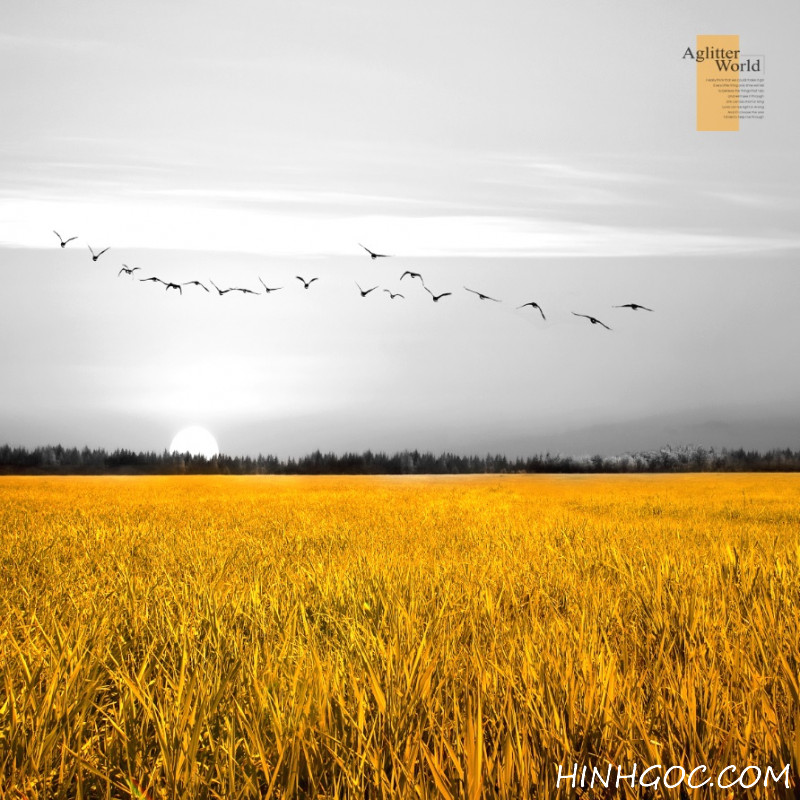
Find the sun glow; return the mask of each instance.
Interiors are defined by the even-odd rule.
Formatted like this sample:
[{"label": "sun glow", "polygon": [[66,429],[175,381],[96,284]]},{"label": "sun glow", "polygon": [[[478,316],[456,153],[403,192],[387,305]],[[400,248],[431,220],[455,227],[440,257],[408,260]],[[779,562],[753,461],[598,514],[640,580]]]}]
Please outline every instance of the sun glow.
[{"label": "sun glow", "polygon": [[169,449],[171,453],[189,453],[193,455],[200,455],[209,458],[219,455],[219,446],[213,435],[204,428],[199,426],[190,426],[179,431],[172,440]]}]

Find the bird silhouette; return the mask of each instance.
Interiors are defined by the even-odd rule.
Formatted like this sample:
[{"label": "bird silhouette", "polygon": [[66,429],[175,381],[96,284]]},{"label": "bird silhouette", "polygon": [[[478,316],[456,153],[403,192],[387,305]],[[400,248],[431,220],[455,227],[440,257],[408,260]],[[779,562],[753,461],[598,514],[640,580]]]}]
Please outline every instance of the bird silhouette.
[{"label": "bird silhouette", "polygon": [[75,236],[71,237],[65,240],[61,236],[57,231],[53,230],[54,233],[59,237],[60,243],[61,248],[65,248],[65,247],[69,242],[77,239],[79,237]]},{"label": "bird silhouette", "polygon": [[122,267],[118,273],[118,277],[123,273],[132,276],[134,272],[142,268],[136,267],[131,268],[124,264],[123,263]]},{"label": "bird silhouette", "polygon": [[400,277],[400,281],[407,275],[413,278],[419,278],[424,286],[424,280],[421,274],[406,270]]},{"label": "bird silhouette", "polygon": [[197,280],[193,280],[191,281],[185,282],[181,285],[196,285],[202,288],[207,292],[209,292],[208,288],[201,282]]},{"label": "bird silhouette", "polygon": [[245,294],[259,295],[260,293],[254,290],[249,289],[247,288],[233,287],[227,290],[230,291],[236,291]]},{"label": "bird silhouette", "polygon": [[528,306],[539,310],[542,318],[546,320],[546,318],[541,308],[538,303],[532,301],[522,305],[518,307],[518,310]]},{"label": "bird silhouette", "polygon": [[299,276],[295,277],[302,282],[304,286],[305,289],[309,289],[310,284],[319,279],[316,277],[311,279],[307,281],[303,278]]},{"label": "bird silhouette", "polygon": [[221,296],[231,291],[233,290],[229,288],[223,290],[218,287],[214,282],[210,280],[211,285],[215,288],[220,296]]},{"label": "bird silhouette", "polygon": [[372,260],[379,258],[388,257],[393,257],[389,255],[376,253],[372,251],[368,248],[363,245],[364,244],[359,243],[359,247],[360,246],[368,252]]},{"label": "bird silhouette", "polygon": [[449,296],[453,293],[447,292],[436,295],[425,285],[425,290],[430,294],[434,302],[438,302],[442,297]]},{"label": "bird silhouette", "polygon": [[356,281],[356,285],[358,288],[362,298],[366,297],[367,295],[373,291],[379,287],[375,286],[369,289],[365,290],[364,291]]},{"label": "bird silhouette", "polygon": [[385,289],[383,290],[385,293],[389,293],[390,297],[392,300],[398,297],[405,299],[403,294],[397,293],[392,293],[389,289]]},{"label": "bird silhouette", "polygon": [[259,277],[259,281],[261,282],[264,287],[266,295],[267,294],[281,289],[284,287],[267,287],[263,280]]},{"label": "bird silhouette", "polygon": [[93,262],[96,262],[99,258],[99,257],[111,248],[107,247],[97,253],[92,250],[91,246],[87,245],[87,246],[91,253]]},{"label": "bird silhouette", "polygon": [[165,285],[165,290],[174,289],[178,290],[182,296],[182,290],[181,285],[172,282],[166,281],[156,276],[152,276],[144,279],[138,279],[142,282],[159,282]]},{"label": "bird silhouette", "polygon": [[572,312],[573,315],[586,318],[593,324],[598,324],[607,329],[608,330],[612,330],[611,328],[603,323],[599,320],[591,316],[583,314],[577,314],[576,312]]},{"label": "bird silhouette", "polygon": [[634,303],[628,303],[628,304],[613,306],[615,308],[629,308],[635,311],[639,309],[645,310],[653,312],[653,309]]},{"label": "bird silhouette", "polygon": [[490,300],[496,302],[501,302],[501,301],[489,296],[466,287],[462,287],[467,291],[477,295],[480,300]]}]

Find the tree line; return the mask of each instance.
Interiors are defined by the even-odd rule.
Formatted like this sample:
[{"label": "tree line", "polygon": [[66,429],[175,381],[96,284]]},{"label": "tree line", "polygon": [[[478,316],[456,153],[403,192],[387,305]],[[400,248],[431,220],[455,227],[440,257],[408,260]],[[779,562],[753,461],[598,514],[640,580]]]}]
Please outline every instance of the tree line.
[{"label": "tree line", "polygon": [[318,450],[304,457],[281,459],[273,455],[245,456],[218,455],[212,458],[175,453],[137,452],[125,449],[113,450],[52,446],[42,446],[32,449],[2,445],[0,449],[0,475],[167,475],[193,474],[252,475],[468,474],[475,473],[607,473],[800,471],[800,452],[787,449],[763,452],[695,446],[673,448],[669,446],[656,450],[609,456],[578,457],[547,453],[519,458],[509,458],[505,455],[465,456],[449,452],[437,454],[415,450],[390,454],[368,450],[361,453],[323,453]]}]

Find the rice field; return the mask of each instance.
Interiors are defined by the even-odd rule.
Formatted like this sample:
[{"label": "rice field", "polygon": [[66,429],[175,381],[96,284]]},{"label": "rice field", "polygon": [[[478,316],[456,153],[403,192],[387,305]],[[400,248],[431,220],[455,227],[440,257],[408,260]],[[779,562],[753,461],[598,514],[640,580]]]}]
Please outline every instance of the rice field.
[{"label": "rice field", "polygon": [[[761,475],[539,476],[304,478],[286,477],[0,478],[0,798],[323,798],[800,797],[800,475]],[[755,773],[734,787],[666,788],[667,779],[653,785],[579,786],[581,770],[646,767],[709,768],[697,782],[731,766],[784,774],[744,790]]]}]

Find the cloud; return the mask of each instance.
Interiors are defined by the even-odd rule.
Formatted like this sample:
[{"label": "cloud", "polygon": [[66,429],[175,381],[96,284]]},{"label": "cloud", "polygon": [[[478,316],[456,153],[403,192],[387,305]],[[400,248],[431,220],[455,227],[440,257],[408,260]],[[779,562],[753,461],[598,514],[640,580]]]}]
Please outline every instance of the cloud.
[{"label": "cloud", "polygon": [[616,170],[602,170],[594,168],[587,168],[574,162],[561,161],[525,156],[517,156],[497,155],[492,158],[500,164],[512,167],[517,170],[522,170],[539,178],[568,180],[572,182],[588,183],[621,184],[650,184],[661,181],[654,176],[639,172],[635,173]]},{"label": "cloud", "polygon": [[380,242],[381,249],[406,256],[561,257],[617,257],[679,255],[715,255],[800,249],[800,236],[750,236],[734,234],[709,234],[677,228],[635,228],[623,225],[603,225],[530,217],[494,215],[344,214],[342,201],[329,202],[326,215],[309,216],[301,205],[296,214],[286,209],[272,213],[209,201],[187,207],[180,196],[170,199],[125,200],[107,203],[83,200],[0,200],[0,241],[7,246],[52,247],[52,228],[74,232],[91,241],[93,237],[116,247],[251,253],[290,256],[353,255],[358,241]]},{"label": "cloud", "polygon": [[756,192],[710,191],[705,193],[707,197],[741,207],[766,209],[777,208],[784,210],[797,207],[797,199],[793,197],[779,197]]},{"label": "cloud", "polygon": [[67,38],[48,36],[0,33],[0,49],[16,50],[23,49],[44,49],[51,50],[55,49],[75,53],[92,51],[96,52],[100,49],[110,49],[110,45],[102,40],[96,39],[81,39],[74,37]]}]

